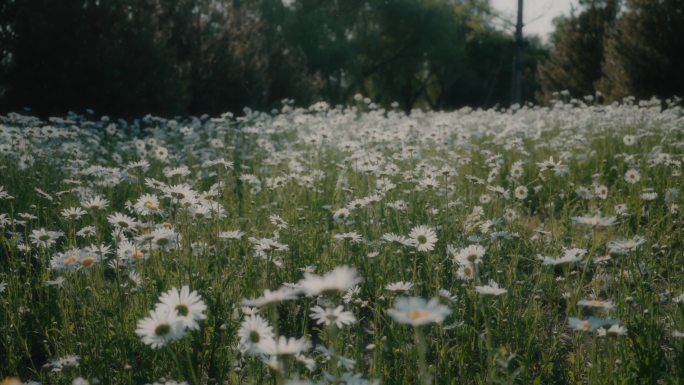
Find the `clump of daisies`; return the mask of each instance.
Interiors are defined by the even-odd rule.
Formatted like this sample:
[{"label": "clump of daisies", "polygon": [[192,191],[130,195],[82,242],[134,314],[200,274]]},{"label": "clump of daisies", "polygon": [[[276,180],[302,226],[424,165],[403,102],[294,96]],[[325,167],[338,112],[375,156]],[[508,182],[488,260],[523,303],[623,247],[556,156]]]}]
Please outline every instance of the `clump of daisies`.
[{"label": "clump of daisies", "polygon": [[188,330],[199,330],[199,321],[205,319],[206,305],[199,294],[195,291],[191,292],[188,286],[183,286],[180,290],[173,288],[164,293],[159,297],[159,301],[150,312],[148,317],[139,321],[137,325],[136,334],[141,338],[142,342],[156,349],[163,347],[172,341],[183,338]]}]

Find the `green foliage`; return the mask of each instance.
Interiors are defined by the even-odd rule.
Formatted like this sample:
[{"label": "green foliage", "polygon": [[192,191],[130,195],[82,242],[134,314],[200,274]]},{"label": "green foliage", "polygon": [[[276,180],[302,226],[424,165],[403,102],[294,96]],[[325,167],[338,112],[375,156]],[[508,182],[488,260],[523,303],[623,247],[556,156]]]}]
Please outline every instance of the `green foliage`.
[{"label": "green foliage", "polygon": [[684,40],[684,3],[679,0],[627,0],[627,10],[610,31],[607,37],[603,66],[604,77],[599,88],[611,99],[615,100],[628,96],[634,96],[638,98],[649,98],[653,96],[664,98],[684,94]]},{"label": "green foliage", "polygon": [[[281,0],[114,0],[110,1],[76,0],[55,1],[31,0],[0,5],[0,49],[6,57],[0,65],[0,109],[17,110],[26,106],[43,115],[92,108],[100,113],[132,117],[150,113],[160,115],[236,112],[247,106],[266,109],[278,105],[283,98],[292,98],[304,106],[321,99],[337,105],[350,102],[354,94],[364,93],[386,107],[396,100],[406,112],[415,107],[452,108],[466,105],[485,106],[507,104],[513,41],[510,36],[491,27],[491,11],[486,0],[368,0],[329,1],[297,0],[286,6]],[[538,86],[533,76],[544,49],[533,42],[525,59],[526,99],[531,99]]]},{"label": "green foliage", "polygon": [[541,91],[537,98],[542,101],[549,101],[555,92],[566,90],[573,96],[578,97],[594,94],[595,84],[602,76],[601,64],[603,60],[604,46],[604,37],[608,29],[615,21],[620,5],[620,0],[592,0],[582,2],[583,10],[578,14],[560,18],[555,20],[556,29],[552,37],[554,48],[548,60],[540,66],[538,74],[541,85]]}]

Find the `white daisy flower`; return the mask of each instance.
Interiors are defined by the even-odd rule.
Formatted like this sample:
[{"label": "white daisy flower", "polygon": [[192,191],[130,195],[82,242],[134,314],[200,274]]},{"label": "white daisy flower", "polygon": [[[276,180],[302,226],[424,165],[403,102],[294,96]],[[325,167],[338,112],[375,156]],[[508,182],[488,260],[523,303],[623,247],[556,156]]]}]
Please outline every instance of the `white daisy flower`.
[{"label": "white daisy flower", "polygon": [[241,303],[244,306],[257,307],[261,307],[270,304],[289,300],[293,300],[297,298],[298,291],[297,290],[285,287],[282,287],[274,291],[270,291],[269,289],[265,289],[263,296],[253,299],[243,299]]},{"label": "white daisy flower", "polygon": [[299,281],[299,286],[304,293],[308,296],[314,296],[324,294],[330,292],[343,292],[354,286],[362,281],[354,268],[346,266],[340,266],[322,277],[314,274],[305,273],[305,278]]},{"label": "white daisy flower", "polygon": [[419,326],[431,323],[441,323],[447,316],[451,314],[451,310],[446,306],[440,304],[438,298],[433,298],[429,301],[419,297],[398,297],[393,308],[386,311],[395,321],[413,326]]},{"label": "white daisy flower", "polygon": [[47,248],[55,244],[57,240],[65,234],[60,231],[49,231],[43,228],[41,228],[37,230],[33,229],[31,235],[30,234],[31,243],[39,247],[43,247]]},{"label": "white daisy flower", "polygon": [[312,313],[310,317],[316,320],[317,324],[324,324],[327,326],[334,324],[338,328],[355,323],[356,319],[353,313],[348,311],[344,311],[341,305],[334,308],[324,308],[317,306],[311,308]]},{"label": "white daisy flower", "polygon": [[625,181],[630,184],[635,184],[639,182],[641,178],[641,176],[639,172],[635,169],[630,169],[625,173],[624,178]]},{"label": "white daisy flower", "polygon": [[108,200],[99,196],[96,196],[92,198],[81,202],[81,204],[84,208],[92,210],[101,210],[107,208],[109,204]]},{"label": "white daisy flower", "polygon": [[447,253],[452,255],[454,263],[461,265],[472,264],[478,264],[482,262],[482,258],[487,250],[483,246],[474,244],[459,250],[456,250],[453,246],[447,247]]},{"label": "white daisy flower", "polygon": [[574,248],[564,250],[563,255],[558,258],[540,256],[538,257],[542,262],[543,265],[551,265],[553,266],[568,263],[572,263],[582,261],[583,257],[587,253],[587,249]]},{"label": "white daisy flower", "polygon": [[138,198],[133,206],[134,211],[138,214],[145,216],[161,212],[160,211],[160,204],[159,200],[157,196],[153,194],[144,194]]},{"label": "white daisy flower", "polygon": [[602,217],[599,215],[595,215],[591,216],[581,216],[571,217],[574,223],[586,225],[592,227],[608,227],[613,225],[617,222],[617,218],[613,216],[607,217]]},{"label": "white daisy flower", "polygon": [[607,246],[609,253],[620,254],[625,254],[634,251],[647,240],[644,237],[636,236],[630,239],[623,239],[610,241]]},{"label": "white daisy flower", "polygon": [[195,291],[191,292],[188,286],[183,286],[180,290],[173,288],[161,295],[159,299],[160,303],[155,307],[158,309],[166,309],[171,313],[175,314],[178,320],[186,327],[191,330],[195,330],[199,329],[199,325],[197,321],[205,319],[207,315],[203,314],[207,307],[199,294]]},{"label": "white daisy flower", "polygon": [[141,338],[142,342],[150,346],[154,349],[162,348],[172,341],[182,338],[186,332],[182,322],[178,318],[167,306],[163,307],[158,307],[150,311],[150,317],[138,321],[137,325],[136,334]]},{"label": "white daisy flower", "polygon": [[245,233],[239,230],[233,230],[231,231],[226,231],[219,233],[218,237],[222,239],[233,240],[237,240],[241,239],[244,235]]},{"label": "white daisy flower", "polygon": [[259,345],[264,353],[272,356],[281,355],[295,355],[307,351],[311,348],[311,343],[305,336],[298,339],[293,337],[288,338],[284,336],[280,336],[277,341],[273,339],[265,341]]},{"label": "white daisy flower", "polygon": [[498,283],[490,279],[488,285],[479,286],[475,286],[476,292],[483,295],[487,295],[498,296],[507,293],[508,290],[499,287]]},{"label": "white daisy flower", "polygon": [[415,246],[418,251],[424,252],[427,251],[432,251],[436,242],[437,242],[437,237],[435,231],[431,228],[427,226],[423,225],[419,225],[412,229],[408,236],[412,240],[414,248]]},{"label": "white daisy flower", "polygon": [[260,345],[266,341],[273,340],[274,336],[273,329],[265,319],[259,315],[255,314],[246,317],[241,323],[241,325],[238,331],[238,336],[240,340],[240,345],[246,348],[248,352],[256,353],[261,351]]},{"label": "white daisy flower", "polygon": [[598,308],[606,310],[610,310],[614,308],[615,306],[613,302],[608,300],[588,299],[584,299],[577,302],[577,305],[585,307]]},{"label": "white daisy flower", "polygon": [[400,291],[408,291],[412,289],[414,285],[412,282],[399,281],[397,282],[391,283],[385,286],[386,290],[395,292]]}]

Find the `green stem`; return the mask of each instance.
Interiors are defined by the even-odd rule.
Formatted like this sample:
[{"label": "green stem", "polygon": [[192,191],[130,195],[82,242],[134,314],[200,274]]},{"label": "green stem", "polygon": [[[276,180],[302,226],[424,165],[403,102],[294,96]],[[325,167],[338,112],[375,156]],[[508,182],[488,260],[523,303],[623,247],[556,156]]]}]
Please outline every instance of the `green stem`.
[{"label": "green stem", "polygon": [[418,358],[419,384],[420,383],[423,385],[428,385],[432,384],[432,379],[428,373],[426,359],[426,352],[427,348],[424,336],[420,327],[414,327],[414,339],[417,350]]}]

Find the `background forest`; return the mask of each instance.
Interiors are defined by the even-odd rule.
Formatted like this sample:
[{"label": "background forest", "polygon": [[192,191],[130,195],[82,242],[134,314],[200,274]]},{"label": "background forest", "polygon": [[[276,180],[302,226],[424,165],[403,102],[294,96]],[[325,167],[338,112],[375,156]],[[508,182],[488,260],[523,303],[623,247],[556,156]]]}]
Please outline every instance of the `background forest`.
[{"label": "background forest", "polygon": [[[282,100],[289,97],[302,106],[322,99],[334,105],[347,103],[359,92],[386,108],[394,101],[406,112],[413,108],[452,109],[464,106],[485,107],[510,105],[511,72],[514,50],[513,26],[494,12],[487,0],[22,0],[0,1],[0,112],[31,110],[33,114],[48,115],[92,109],[97,113],[129,118],[150,113],[165,116],[241,111],[246,106],[262,110],[279,106]],[[548,44],[535,36],[525,36],[522,71],[522,101],[547,103],[556,91],[567,90],[574,98],[601,92],[609,102],[627,96],[664,98],[684,94],[684,3],[680,0],[584,0],[571,15],[556,19],[556,29]]]}]

